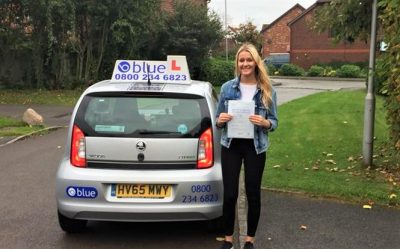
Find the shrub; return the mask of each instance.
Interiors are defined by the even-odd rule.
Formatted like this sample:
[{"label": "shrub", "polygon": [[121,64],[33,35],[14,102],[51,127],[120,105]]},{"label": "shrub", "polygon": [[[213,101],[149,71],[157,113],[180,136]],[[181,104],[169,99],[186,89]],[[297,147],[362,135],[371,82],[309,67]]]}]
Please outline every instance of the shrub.
[{"label": "shrub", "polygon": [[316,65],[324,67],[330,67],[334,69],[338,69],[344,65],[348,65],[350,64],[358,66],[361,68],[368,68],[368,61],[351,62],[339,61],[330,61],[332,62],[323,63],[319,63]]},{"label": "shrub", "polygon": [[285,76],[301,76],[305,75],[305,70],[300,67],[296,65],[292,64],[285,64],[281,66],[279,70],[279,74]]},{"label": "shrub", "polygon": [[200,79],[201,80],[207,81],[211,83],[215,86],[219,86],[226,82],[234,77],[234,61],[228,60],[230,61],[228,61],[221,59],[209,59],[203,63],[201,72]]},{"label": "shrub", "polygon": [[400,96],[400,55],[400,41],[398,32],[400,25],[398,19],[398,15],[400,8],[400,1],[384,0],[379,1],[379,6],[382,11],[379,16],[382,21],[381,30],[385,37],[385,42],[390,44],[384,54],[383,58],[385,65],[385,70],[387,70],[387,79],[385,83],[385,89],[388,94],[386,100],[387,116],[387,120],[390,127],[390,135],[393,145],[397,152],[397,156],[400,156]]},{"label": "shrub", "polygon": [[347,62],[335,61],[331,61],[331,62],[320,64],[320,66],[321,66],[325,67],[324,66],[333,68],[334,69],[338,69],[342,66],[348,64],[348,62],[346,63]]},{"label": "shrub", "polygon": [[330,69],[332,70],[328,70],[324,71],[327,73],[325,74],[324,72],[324,76],[331,77],[336,77],[337,75],[337,74],[336,70]]},{"label": "shrub", "polygon": [[268,75],[274,75],[277,70],[277,68],[272,64],[266,64],[266,68],[267,68]]},{"label": "shrub", "polygon": [[351,65],[347,64],[340,67],[341,68],[337,70],[337,75],[338,77],[347,78],[355,78],[360,77],[361,71],[360,67],[355,65]]},{"label": "shrub", "polygon": [[385,83],[388,79],[389,75],[389,70],[386,69],[389,68],[389,65],[387,65],[387,61],[381,58],[378,58],[376,61],[375,71],[374,82],[374,87],[375,93],[381,94],[384,95],[388,95],[388,91],[386,86]]},{"label": "shrub", "polygon": [[311,66],[307,73],[309,77],[310,76],[315,77],[315,76],[319,77],[317,76],[324,76],[324,68],[320,66],[314,65],[312,66]]},{"label": "shrub", "polygon": [[336,77],[336,70],[334,70],[331,66],[328,66],[324,67],[324,69],[323,76],[328,77]]},{"label": "shrub", "polygon": [[367,79],[369,74],[369,69],[367,68],[361,68],[359,78],[363,78]]}]

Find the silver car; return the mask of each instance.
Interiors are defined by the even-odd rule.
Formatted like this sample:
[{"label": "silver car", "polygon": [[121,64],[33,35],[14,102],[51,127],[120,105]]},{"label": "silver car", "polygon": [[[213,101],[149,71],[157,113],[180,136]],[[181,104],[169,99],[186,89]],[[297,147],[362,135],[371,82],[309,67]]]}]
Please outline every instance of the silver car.
[{"label": "silver car", "polygon": [[223,190],[220,157],[219,133],[215,128],[215,111],[217,96],[212,86],[208,82],[193,81],[189,84],[129,82],[117,82],[106,80],[93,85],[84,92],[76,104],[70,124],[65,154],[60,163],[56,178],[56,193],[59,223],[63,230],[70,233],[83,231],[88,220],[149,222],[170,221],[215,220],[222,215]]}]

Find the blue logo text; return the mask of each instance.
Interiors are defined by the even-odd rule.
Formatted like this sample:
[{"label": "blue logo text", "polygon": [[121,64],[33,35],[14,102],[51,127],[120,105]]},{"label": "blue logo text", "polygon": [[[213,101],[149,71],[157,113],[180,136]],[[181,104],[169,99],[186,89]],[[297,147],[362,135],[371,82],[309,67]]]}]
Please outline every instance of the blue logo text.
[{"label": "blue logo text", "polygon": [[125,73],[129,71],[130,69],[130,64],[128,62],[124,61],[123,61],[121,62],[120,62],[118,66],[118,70],[123,73]]},{"label": "blue logo text", "polygon": [[67,195],[72,198],[96,198],[98,194],[97,189],[93,187],[85,187],[69,186],[66,190]]}]

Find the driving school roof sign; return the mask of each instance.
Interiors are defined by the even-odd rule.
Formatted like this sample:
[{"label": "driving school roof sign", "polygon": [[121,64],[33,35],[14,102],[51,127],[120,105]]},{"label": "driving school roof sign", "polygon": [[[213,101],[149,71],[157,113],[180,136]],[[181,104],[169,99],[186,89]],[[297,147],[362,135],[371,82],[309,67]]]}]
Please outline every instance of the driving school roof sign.
[{"label": "driving school roof sign", "polygon": [[187,62],[185,56],[172,55],[167,57],[167,61],[153,61],[131,60],[117,60],[114,69],[111,81],[118,82],[140,82],[163,83],[167,83],[190,84],[191,81]]}]

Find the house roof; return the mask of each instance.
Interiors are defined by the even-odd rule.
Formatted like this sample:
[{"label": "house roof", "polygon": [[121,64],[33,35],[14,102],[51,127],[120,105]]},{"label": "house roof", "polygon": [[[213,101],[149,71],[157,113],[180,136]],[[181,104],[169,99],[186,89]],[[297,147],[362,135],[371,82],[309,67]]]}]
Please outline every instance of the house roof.
[{"label": "house roof", "polygon": [[283,14],[272,22],[273,23],[267,24],[263,24],[262,29],[260,32],[261,33],[265,32],[265,31],[271,27],[276,23],[282,19],[284,17],[291,11],[296,8],[298,8],[302,9],[303,12],[305,9],[304,7],[297,3],[297,4],[293,6],[293,7],[288,10]]},{"label": "house roof", "polygon": [[316,2],[307,9],[304,11],[298,16],[292,20],[288,23],[288,26],[292,26],[291,25],[299,20],[307,14],[318,6],[319,6],[326,3],[331,2],[331,0],[317,0]]},{"label": "house roof", "polygon": [[[270,24],[264,24],[263,23],[262,28],[261,30],[267,29],[268,28]],[[263,31],[261,31],[261,32],[262,32]]]}]

